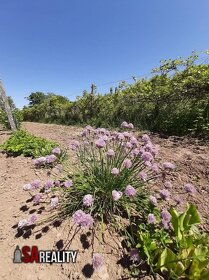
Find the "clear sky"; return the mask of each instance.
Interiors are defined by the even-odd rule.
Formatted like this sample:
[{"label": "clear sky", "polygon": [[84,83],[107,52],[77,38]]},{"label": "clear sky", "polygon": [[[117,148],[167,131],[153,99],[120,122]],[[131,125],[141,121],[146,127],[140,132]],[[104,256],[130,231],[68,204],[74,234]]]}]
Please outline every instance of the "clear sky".
[{"label": "clear sky", "polygon": [[[8,95],[12,96],[17,106],[21,107],[28,102],[24,98],[34,91],[52,92],[64,95],[72,100],[84,90],[90,88],[91,83],[100,84],[146,74],[163,59],[189,55],[192,50],[205,50],[209,48],[209,0],[73,0],[0,0],[0,77],[3,81],[4,86]],[[107,86],[100,86],[97,91],[104,92]]]}]

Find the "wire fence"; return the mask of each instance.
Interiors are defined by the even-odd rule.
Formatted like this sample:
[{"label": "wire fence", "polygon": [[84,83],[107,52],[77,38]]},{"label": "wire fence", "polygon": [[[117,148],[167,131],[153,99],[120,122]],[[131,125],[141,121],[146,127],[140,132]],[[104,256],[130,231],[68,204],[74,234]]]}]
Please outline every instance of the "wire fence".
[{"label": "wire fence", "polygon": [[[106,93],[110,92],[110,88],[117,87],[118,87],[119,84],[123,82],[130,82],[132,81],[134,83],[144,78],[144,79],[152,77],[156,75],[156,73],[152,73],[151,70],[149,73],[145,73],[140,75],[133,75],[129,77],[124,78],[119,80],[110,81],[102,83],[95,83],[91,85],[95,85],[96,90],[97,89],[101,89],[103,87],[106,92]],[[209,64],[209,56],[204,56],[197,59],[196,64],[201,65]],[[76,96],[80,96],[83,94],[84,90],[81,90],[76,93],[72,94],[72,95]],[[109,89],[105,87],[109,85]]]}]

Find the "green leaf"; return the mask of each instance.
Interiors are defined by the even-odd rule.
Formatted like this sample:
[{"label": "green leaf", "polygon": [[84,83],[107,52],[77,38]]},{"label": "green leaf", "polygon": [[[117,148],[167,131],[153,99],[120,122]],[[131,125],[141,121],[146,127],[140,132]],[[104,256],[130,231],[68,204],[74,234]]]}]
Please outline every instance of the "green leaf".
[{"label": "green leaf", "polygon": [[191,204],[190,205],[189,203],[188,208],[186,212],[186,215],[184,219],[183,225],[185,229],[189,230],[193,224],[194,225],[201,223],[200,222],[200,217],[198,213],[195,205]]},{"label": "green leaf", "polygon": [[195,248],[194,253],[194,254],[200,261],[204,261],[206,258],[209,250],[207,246],[202,246],[202,244],[198,245],[197,248]]},{"label": "green leaf", "polygon": [[[178,238],[180,241],[182,238],[181,229],[179,215],[177,211],[173,208],[172,207],[170,211],[171,217],[172,215],[171,221],[175,234]],[[182,224],[182,221],[181,222]]]},{"label": "green leaf", "polygon": [[169,269],[174,269],[176,265],[177,259],[177,257],[174,252],[169,249],[170,248],[165,248],[159,258],[158,264],[158,268],[159,267],[161,271]]}]

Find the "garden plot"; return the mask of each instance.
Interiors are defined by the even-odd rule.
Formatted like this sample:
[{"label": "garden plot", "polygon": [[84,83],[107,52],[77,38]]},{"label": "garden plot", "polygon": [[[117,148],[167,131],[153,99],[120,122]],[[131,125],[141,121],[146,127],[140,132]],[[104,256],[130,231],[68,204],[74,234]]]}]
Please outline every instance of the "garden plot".
[{"label": "garden plot", "polygon": [[[103,232],[105,237],[103,243],[99,242],[99,238],[95,238],[94,247],[92,249],[92,234],[87,228],[73,236],[72,224],[65,220],[61,223],[55,223],[52,225],[40,225],[25,234],[17,234],[17,224],[22,218],[34,215],[43,218],[48,214],[41,205],[34,206],[27,192],[22,189],[23,185],[34,180],[40,180],[43,185],[49,179],[49,175],[45,169],[35,169],[30,158],[25,158],[21,157],[11,158],[1,154],[1,175],[2,179],[1,186],[1,243],[2,253],[0,257],[2,265],[0,271],[3,279],[84,279],[88,278],[95,279],[121,279],[122,275],[126,274],[125,267],[129,259],[124,259],[121,244],[121,238],[117,235],[114,237],[107,232]],[[208,205],[208,170],[209,156],[208,147],[200,143],[190,142],[186,139],[161,139],[154,135],[150,140],[161,147],[160,154],[161,161],[166,161],[173,162],[177,167],[177,171],[168,175],[168,179],[172,182],[173,187],[173,191],[183,193],[179,195],[181,200],[194,202],[196,203],[204,221],[203,226],[207,231],[208,226],[207,221]],[[62,249],[69,242],[70,248],[79,250],[78,262],[75,264],[68,264],[38,265],[36,264],[20,265],[12,263],[13,253],[16,245],[36,245],[41,249]],[[69,143],[77,138],[81,131],[79,127],[70,127],[31,123],[24,123],[24,127],[35,135],[44,137],[57,142],[63,147],[68,147]],[[104,265],[101,270],[94,272],[91,265],[92,259],[92,251],[102,253]],[[185,183],[192,183],[196,188],[197,192],[193,195],[189,195],[182,191]],[[69,158],[72,165],[75,162],[75,153],[69,150]],[[153,185],[153,190],[157,191],[162,188],[162,185]],[[75,170],[71,165],[72,171]]]}]

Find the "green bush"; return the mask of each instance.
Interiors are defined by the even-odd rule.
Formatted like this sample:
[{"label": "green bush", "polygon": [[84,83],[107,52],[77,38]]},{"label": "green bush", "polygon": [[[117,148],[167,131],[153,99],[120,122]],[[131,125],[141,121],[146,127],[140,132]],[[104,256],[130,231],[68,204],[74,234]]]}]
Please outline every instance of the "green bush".
[{"label": "green bush", "polygon": [[138,242],[137,246],[139,249],[139,254],[151,267],[152,271],[156,272],[160,272],[169,279],[191,279],[195,280],[199,279],[204,280],[208,279],[209,275],[209,258],[208,235],[205,233],[200,233],[196,225],[200,224],[200,218],[195,206],[189,203],[185,212],[179,214],[173,207],[170,211],[171,217],[171,231],[167,231],[162,228],[159,223],[152,225],[140,224],[138,232]]},{"label": "green bush", "polygon": [[53,148],[54,148],[58,145],[57,144],[48,140],[44,139],[40,137],[37,137],[23,130],[17,130],[17,131],[12,134],[12,135],[1,147],[8,155],[15,156],[21,155],[34,157],[43,156],[50,154]]}]

